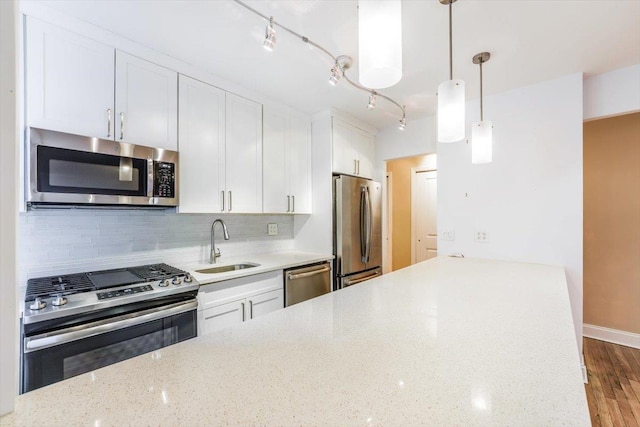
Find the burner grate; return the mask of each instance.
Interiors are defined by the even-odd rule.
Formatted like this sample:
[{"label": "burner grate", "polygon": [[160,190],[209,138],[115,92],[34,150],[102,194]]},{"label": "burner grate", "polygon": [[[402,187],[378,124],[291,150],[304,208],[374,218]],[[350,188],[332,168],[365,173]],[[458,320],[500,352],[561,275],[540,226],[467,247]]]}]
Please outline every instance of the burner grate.
[{"label": "burner grate", "polygon": [[175,268],[163,263],[132,267],[128,269],[128,270],[137,275],[146,281],[150,281],[161,280],[165,278],[173,277],[179,275],[184,275],[187,273],[185,271]]},{"label": "burner grate", "polygon": [[28,279],[25,301],[31,301],[38,297],[44,298],[59,294],[66,295],[95,290],[95,288],[85,273],[47,277]]}]

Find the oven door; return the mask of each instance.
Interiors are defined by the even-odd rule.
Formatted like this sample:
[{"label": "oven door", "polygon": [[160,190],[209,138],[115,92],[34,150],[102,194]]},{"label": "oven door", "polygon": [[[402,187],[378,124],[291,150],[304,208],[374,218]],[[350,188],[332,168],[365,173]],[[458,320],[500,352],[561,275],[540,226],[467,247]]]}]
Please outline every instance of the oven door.
[{"label": "oven door", "polygon": [[187,301],[76,326],[24,338],[23,347],[21,393],[26,392],[142,354],[195,337],[197,333],[197,299]]}]

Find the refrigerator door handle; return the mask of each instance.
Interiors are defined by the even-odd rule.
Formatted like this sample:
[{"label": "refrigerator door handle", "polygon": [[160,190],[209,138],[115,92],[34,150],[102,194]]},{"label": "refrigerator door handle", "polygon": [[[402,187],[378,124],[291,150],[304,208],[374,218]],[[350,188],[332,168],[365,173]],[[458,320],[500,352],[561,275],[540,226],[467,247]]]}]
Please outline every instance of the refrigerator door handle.
[{"label": "refrigerator door handle", "polygon": [[371,220],[372,215],[371,208],[371,203],[368,186],[364,185],[361,187],[360,200],[360,238],[361,260],[364,263],[368,263],[370,258],[372,225]]}]

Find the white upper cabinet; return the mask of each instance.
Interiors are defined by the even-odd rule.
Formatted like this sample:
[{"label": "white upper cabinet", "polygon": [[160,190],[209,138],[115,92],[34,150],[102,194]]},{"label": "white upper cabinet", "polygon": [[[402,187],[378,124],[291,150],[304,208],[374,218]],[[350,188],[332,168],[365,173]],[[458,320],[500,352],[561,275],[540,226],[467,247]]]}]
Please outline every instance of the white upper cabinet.
[{"label": "white upper cabinet", "polygon": [[265,105],[263,117],[263,181],[264,213],[311,213],[311,124],[309,118],[296,115],[281,109]]},{"label": "white upper cabinet", "polygon": [[225,91],[185,76],[179,75],[179,169],[180,213],[205,213],[220,212],[224,210],[222,203],[224,197],[225,183]]},{"label": "white upper cabinet", "polygon": [[173,150],[177,150],[177,73],[173,71],[120,51],[116,51],[116,81],[115,85],[116,115],[116,139],[129,143]]},{"label": "white upper cabinet", "polygon": [[113,138],[115,118],[114,105],[114,49],[76,34],[27,16],[26,29],[26,47],[25,52],[27,125],[75,134],[109,139]]},{"label": "white upper cabinet", "polygon": [[352,175],[370,179],[373,178],[373,165],[375,145],[375,138],[372,134],[338,118],[332,117],[333,172],[338,173]]},{"label": "white upper cabinet", "polygon": [[236,213],[262,213],[262,105],[230,93],[226,94],[226,154],[225,181],[227,192],[226,211]]},{"label": "white upper cabinet", "polygon": [[25,52],[27,125],[69,133],[173,150],[177,150],[177,73],[84,37],[27,16]]}]

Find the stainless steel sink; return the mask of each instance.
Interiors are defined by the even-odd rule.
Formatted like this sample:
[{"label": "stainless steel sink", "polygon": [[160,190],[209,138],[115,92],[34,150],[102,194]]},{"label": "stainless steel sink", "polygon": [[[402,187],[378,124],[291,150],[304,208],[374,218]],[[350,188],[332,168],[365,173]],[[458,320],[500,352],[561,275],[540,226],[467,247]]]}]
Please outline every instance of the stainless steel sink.
[{"label": "stainless steel sink", "polygon": [[234,264],[208,268],[195,271],[198,273],[207,274],[212,274],[221,273],[240,270],[257,267],[261,264],[253,263],[237,263],[239,264]]}]

